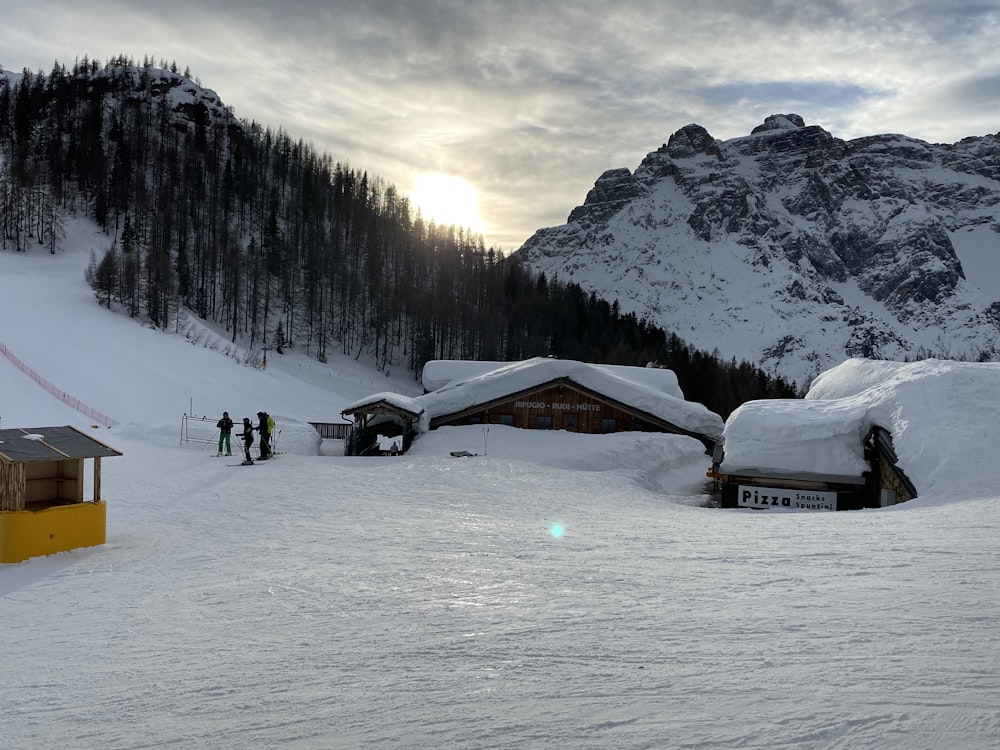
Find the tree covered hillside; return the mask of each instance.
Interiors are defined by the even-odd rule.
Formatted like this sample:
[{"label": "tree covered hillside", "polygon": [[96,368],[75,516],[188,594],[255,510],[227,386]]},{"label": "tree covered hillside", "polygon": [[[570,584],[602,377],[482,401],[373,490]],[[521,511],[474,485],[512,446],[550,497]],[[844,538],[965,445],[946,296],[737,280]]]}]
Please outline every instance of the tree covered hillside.
[{"label": "tree covered hillside", "polygon": [[426,360],[438,358],[513,360],[542,355],[609,363],[640,364],[655,360],[676,370],[685,394],[724,415],[748,398],[793,395],[794,385],[770,378],[748,363],[722,362],[573,285],[534,274],[464,229],[425,222],[393,185],[269,127],[236,118],[217,95],[172,65],[134,62],[121,56],[104,64],[84,58],[68,68],[56,62],[50,74],[0,72],[0,237],[3,250],[22,251],[35,244],[58,253],[67,215],[91,217],[107,235],[107,250],[93,262],[87,276],[100,303],[165,329],[186,309],[221,326],[246,347],[279,351],[294,345],[323,361],[332,351],[374,359],[378,367],[405,366],[417,374]]}]

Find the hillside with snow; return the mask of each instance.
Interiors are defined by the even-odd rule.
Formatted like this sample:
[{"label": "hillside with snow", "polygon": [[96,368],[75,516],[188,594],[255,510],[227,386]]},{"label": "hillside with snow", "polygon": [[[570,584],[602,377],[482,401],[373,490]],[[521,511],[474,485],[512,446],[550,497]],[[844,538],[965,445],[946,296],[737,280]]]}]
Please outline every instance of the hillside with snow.
[{"label": "hillside with snow", "polygon": [[[1000,743],[1000,497],[990,476],[998,436],[989,412],[994,370],[970,365],[953,378],[941,364],[845,363],[817,380],[811,398],[860,399],[898,414],[900,460],[920,461],[921,497],[884,511],[768,515],[708,508],[705,447],[683,436],[631,432],[604,436],[476,427],[446,428],[422,435],[404,457],[345,458],[339,440],[321,440],[309,421],[336,421],[346,404],[384,390],[415,397],[422,388],[405,374],[387,376],[348,356],[321,364],[294,349],[267,357],[188,315],[169,331],[152,329],[99,306],[82,278],[91,252],[103,250],[108,238],[75,223],[60,254],[0,252],[0,341],[38,380],[0,355],[0,426],[75,424],[124,453],[103,463],[102,489],[108,504],[108,544],[0,566],[0,630],[5,633],[3,746],[14,748],[398,748],[693,748],[907,750],[936,747],[981,750]],[[263,409],[277,417],[279,459],[244,468],[215,453],[214,421],[224,409],[237,419]],[[106,428],[39,385],[39,380],[114,422]],[[207,418],[182,434],[182,415]]]},{"label": "hillside with snow", "polygon": [[754,363],[801,384],[848,357],[910,359],[926,357],[997,360],[1000,306],[1000,138],[994,135],[968,138],[954,144],[931,144],[901,135],[889,134],[844,141],[794,115],[773,115],[747,136],[720,141],[699,125],[685,125],[634,169],[611,169],[599,177],[583,204],[572,210],[565,225],[540,229],[517,251],[533,270],[574,282],[706,350]]}]

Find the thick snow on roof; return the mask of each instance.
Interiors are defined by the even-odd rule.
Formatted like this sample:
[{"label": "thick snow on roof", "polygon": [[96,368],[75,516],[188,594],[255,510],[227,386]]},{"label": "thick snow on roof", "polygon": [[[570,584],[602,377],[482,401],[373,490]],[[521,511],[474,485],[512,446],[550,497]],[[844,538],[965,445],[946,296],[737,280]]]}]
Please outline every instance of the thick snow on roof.
[{"label": "thick snow on roof", "polygon": [[[475,378],[497,369],[509,366],[512,362],[489,361],[444,360],[433,360],[425,363],[420,381],[427,392],[437,390],[454,381],[463,381]],[[592,364],[591,366],[662,391],[678,399],[685,399],[679,386],[676,375],[673,371],[667,368],[648,366],[642,367],[618,365]]]},{"label": "thick snow on roof", "polygon": [[429,392],[441,388],[454,380],[466,380],[480,376],[495,369],[507,366],[511,362],[495,361],[453,360],[431,360],[424,364],[421,374],[421,383],[425,390]]},{"label": "thick snow on roof", "polygon": [[780,475],[805,473],[857,478],[870,467],[863,455],[863,441],[873,423],[868,405],[861,399],[849,398],[830,401],[764,400],[747,402],[731,414],[725,426],[725,458],[721,468],[724,473],[737,473],[741,470],[752,469]]},{"label": "thick snow on roof", "polygon": [[399,409],[411,412],[415,414],[419,414],[423,408],[415,398],[392,392],[384,391],[357,400],[344,407],[343,411],[349,411],[361,407],[374,405],[382,402]]},{"label": "thick snow on roof", "polygon": [[560,378],[568,378],[573,382],[688,430],[716,439],[722,435],[723,419],[699,403],[685,401],[676,385],[676,376],[670,371],[657,368],[615,367],[540,357],[514,363],[509,363],[473,377],[453,381],[434,391],[415,398],[424,410],[422,426],[425,430],[432,418],[449,414]]},{"label": "thick snow on roof", "polygon": [[823,373],[814,381],[804,401],[756,401],[746,403],[731,414],[725,426],[726,452],[722,472],[751,468],[854,476],[868,468],[861,454],[861,442],[872,425],[880,425],[890,431],[900,467],[913,482],[921,496],[942,494],[954,499],[980,497],[995,492],[996,478],[989,469],[996,465],[997,448],[986,438],[995,431],[995,401],[1000,388],[1000,363],[970,363],[936,360],[907,363],[851,359]]}]

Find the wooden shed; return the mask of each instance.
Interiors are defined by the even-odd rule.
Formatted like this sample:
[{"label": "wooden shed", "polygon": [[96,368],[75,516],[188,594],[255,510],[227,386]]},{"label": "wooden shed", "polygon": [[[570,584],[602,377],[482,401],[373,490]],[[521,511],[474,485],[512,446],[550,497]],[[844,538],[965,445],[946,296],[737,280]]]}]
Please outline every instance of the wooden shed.
[{"label": "wooden shed", "polygon": [[[0,563],[20,562],[31,557],[102,544],[106,542],[106,507],[101,495],[101,459],[123,454],[72,426],[0,429]],[[93,460],[91,498],[85,498],[86,464],[87,459]]]},{"label": "wooden shed", "polygon": [[398,449],[394,454],[406,453],[415,435],[416,425],[423,411],[414,399],[397,394],[383,392],[357,402],[341,412],[344,418],[354,418],[354,424],[345,442],[345,455],[381,455],[385,452],[379,446],[379,437],[396,438]]}]

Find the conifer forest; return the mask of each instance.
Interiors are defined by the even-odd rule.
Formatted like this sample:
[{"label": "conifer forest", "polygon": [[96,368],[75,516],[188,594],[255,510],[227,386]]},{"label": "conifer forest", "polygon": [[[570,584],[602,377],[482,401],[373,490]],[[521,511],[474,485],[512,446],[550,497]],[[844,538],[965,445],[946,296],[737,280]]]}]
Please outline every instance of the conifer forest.
[{"label": "conifer forest", "polygon": [[59,253],[68,217],[85,216],[97,223],[107,241],[86,272],[97,302],[157,327],[170,330],[181,315],[195,315],[220,327],[243,347],[280,353],[292,346],[323,362],[334,353],[372,359],[380,369],[406,367],[416,375],[430,359],[517,360],[543,355],[596,363],[644,365],[651,361],[674,370],[687,399],[701,402],[724,417],[746,399],[795,396],[795,384],[768,375],[754,366],[702,351],[575,285],[529,272],[515,255],[505,255],[465,229],[426,222],[394,185],[270,126],[240,119],[176,64],[120,57],[103,63],[82,58],[69,69],[57,62],[50,72],[0,73],[0,251],[15,252],[38,246]]}]

